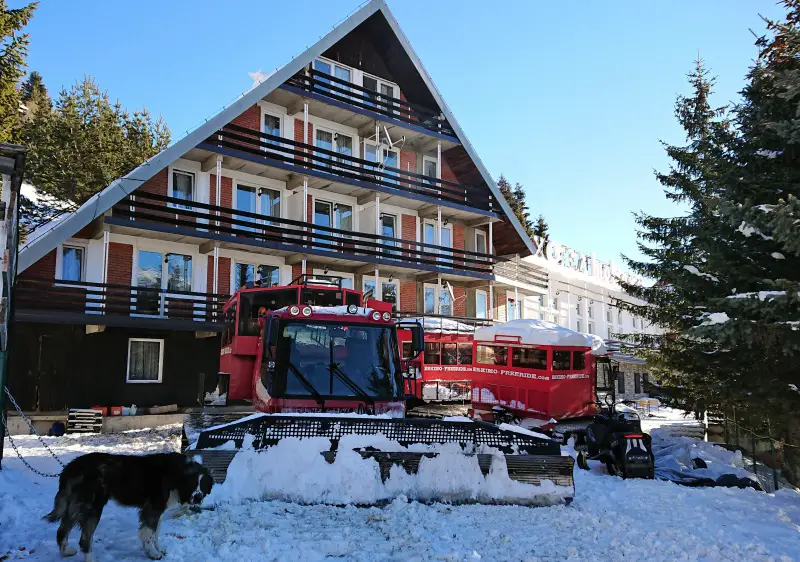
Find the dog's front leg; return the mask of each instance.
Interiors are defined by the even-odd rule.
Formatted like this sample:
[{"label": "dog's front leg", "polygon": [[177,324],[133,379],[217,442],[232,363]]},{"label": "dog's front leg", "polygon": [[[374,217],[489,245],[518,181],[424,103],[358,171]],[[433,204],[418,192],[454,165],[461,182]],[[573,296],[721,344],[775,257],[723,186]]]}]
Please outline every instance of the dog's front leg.
[{"label": "dog's front leg", "polygon": [[141,510],[140,515],[140,527],[139,536],[146,554],[150,558],[154,560],[160,560],[165,553],[158,547],[158,530],[163,509],[158,509],[148,506]]}]

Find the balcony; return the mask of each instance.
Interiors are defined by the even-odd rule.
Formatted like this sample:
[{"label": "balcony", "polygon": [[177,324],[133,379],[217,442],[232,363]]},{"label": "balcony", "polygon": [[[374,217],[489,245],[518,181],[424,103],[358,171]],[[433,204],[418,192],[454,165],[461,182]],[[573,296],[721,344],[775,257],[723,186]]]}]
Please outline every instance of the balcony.
[{"label": "balcony", "polygon": [[458,142],[454,130],[439,111],[373,91],[326,73],[311,69],[308,74],[301,72],[292,77],[282,86],[283,90],[296,93],[304,97],[320,99],[326,103],[337,105],[373,117],[377,120],[392,122],[403,128],[422,132],[451,141]]},{"label": "balcony", "polygon": [[491,279],[497,257],[472,251],[446,247],[374,234],[340,229],[289,219],[269,216],[149,193],[137,193],[122,200],[113,207],[111,216],[106,216],[104,220],[116,232],[140,235],[139,229],[160,232],[165,239],[187,243],[203,244],[206,240],[215,240],[222,247],[235,248],[287,256],[287,263],[301,255],[317,255],[319,261],[333,265],[356,266],[371,263],[392,269],[443,273],[449,276]]},{"label": "balcony", "polygon": [[547,293],[548,288],[549,276],[546,270],[524,261],[517,256],[499,260],[494,270],[496,278],[496,285],[505,286],[524,290],[531,293],[542,294]]},{"label": "balcony", "polygon": [[[403,206],[416,209],[426,206],[440,205],[461,211],[461,216],[456,212],[450,212],[451,216],[468,219],[483,216],[496,216],[499,205],[488,189],[464,185],[389,166],[293,140],[272,135],[229,123],[207,139],[186,157],[206,162],[208,152],[222,154],[234,160],[231,164],[236,168],[286,181],[306,175],[310,177],[309,187],[323,188],[360,197],[369,197],[375,191],[391,196],[404,198]],[[252,162],[269,168],[252,169]]]},{"label": "balcony", "polygon": [[221,308],[228,299],[228,295],[147,288],[110,284],[21,277],[16,284],[15,295],[15,319],[19,321],[50,323],[71,323],[203,331],[221,331]]}]

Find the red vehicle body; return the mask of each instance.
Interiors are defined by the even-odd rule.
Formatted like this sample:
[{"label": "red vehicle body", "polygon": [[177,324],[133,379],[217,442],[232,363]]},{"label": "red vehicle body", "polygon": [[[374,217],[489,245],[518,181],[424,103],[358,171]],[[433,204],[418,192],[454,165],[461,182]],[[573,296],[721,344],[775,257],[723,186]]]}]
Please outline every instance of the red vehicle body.
[{"label": "red vehicle body", "polygon": [[391,304],[371,299],[365,303],[361,292],[341,288],[338,284],[302,277],[291,285],[278,287],[246,287],[236,292],[223,308],[225,323],[222,339],[220,372],[229,376],[228,401],[251,401],[257,411],[272,413],[285,412],[339,412],[390,413],[400,416],[404,413],[404,384],[401,370],[396,326],[391,317]]},{"label": "red vehicle body", "polygon": [[[490,421],[497,419],[498,408],[504,410],[513,418],[532,421],[534,426],[552,419],[558,421],[592,416],[596,411],[598,381],[604,390],[610,377],[610,365],[606,357],[593,353],[590,344],[582,334],[537,321],[518,320],[485,328],[477,328],[473,334],[456,334],[445,331],[425,331],[425,352],[412,362],[417,375],[416,394],[427,401],[470,400],[474,417]],[[544,337],[537,335],[538,330],[547,333]],[[526,326],[524,330],[519,329],[521,324]]]}]

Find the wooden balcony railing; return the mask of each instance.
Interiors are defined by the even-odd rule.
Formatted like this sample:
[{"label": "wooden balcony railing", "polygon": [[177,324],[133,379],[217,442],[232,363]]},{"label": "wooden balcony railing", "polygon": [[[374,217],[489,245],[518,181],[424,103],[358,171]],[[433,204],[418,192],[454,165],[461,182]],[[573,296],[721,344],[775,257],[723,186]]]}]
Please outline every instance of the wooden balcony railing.
[{"label": "wooden balcony railing", "polygon": [[301,72],[289,79],[286,84],[307,92],[313,93],[393,119],[424,128],[429,131],[456,138],[455,132],[441,113],[433,109],[374,91],[352,83],[329,74],[312,69],[308,74]]},{"label": "wooden balcony railing", "polygon": [[294,252],[304,252],[358,261],[380,263],[412,269],[458,273],[475,277],[488,277],[498,257],[467,250],[446,247],[370,233],[359,232],[312,224],[301,221],[264,215],[154,194],[137,192],[135,196],[128,196],[113,207],[110,224],[148,229],[153,224],[192,230],[193,235],[215,239],[224,239]]},{"label": "wooden balcony railing", "polygon": [[[18,311],[62,312],[102,316],[123,316],[192,321],[200,323],[222,323],[222,307],[229,297],[228,295],[137,287],[113,284],[21,277],[15,286],[15,306]],[[105,323],[98,318],[97,324]]]},{"label": "wooden balcony railing", "polygon": [[428,198],[442,204],[451,204],[483,211],[495,212],[500,208],[488,189],[464,185],[367,160],[342,153],[232,124],[227,124],[199,146],[213,151],[216,147],[243,152],[252,160],[294,171],[299,174],[306,174],[371,189],[399,191]]}]

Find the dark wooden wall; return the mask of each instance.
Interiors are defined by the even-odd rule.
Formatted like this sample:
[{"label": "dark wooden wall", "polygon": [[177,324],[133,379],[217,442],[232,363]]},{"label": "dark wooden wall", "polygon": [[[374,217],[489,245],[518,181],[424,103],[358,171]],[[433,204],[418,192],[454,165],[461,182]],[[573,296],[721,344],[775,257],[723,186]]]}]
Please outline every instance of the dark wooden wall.
[{"label": "dark wooden wall", "polygon": [[[9,387],[23,409],[46,411],[95,406],[125,405],[150,406],[172,404],[183,406],[196,406],[201,373],[213,376],[219,369],[220,336],[197,338],[194,332],[150,330],[108,327],[104,332],[87,334],[85,325],[16,323],[12,335],[9,374]],[[165,339],[162,383],[126,384],[128,339],[133,337]]]}]

